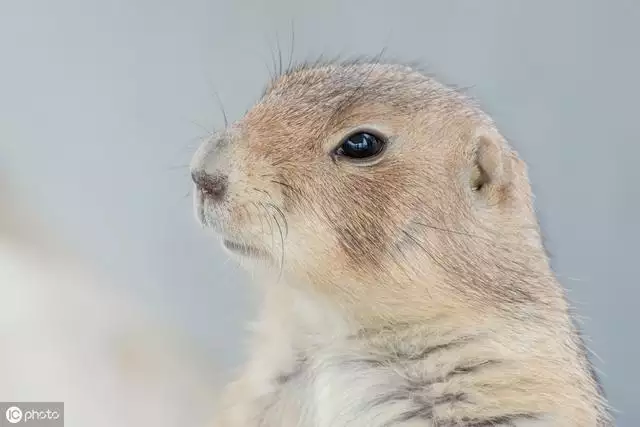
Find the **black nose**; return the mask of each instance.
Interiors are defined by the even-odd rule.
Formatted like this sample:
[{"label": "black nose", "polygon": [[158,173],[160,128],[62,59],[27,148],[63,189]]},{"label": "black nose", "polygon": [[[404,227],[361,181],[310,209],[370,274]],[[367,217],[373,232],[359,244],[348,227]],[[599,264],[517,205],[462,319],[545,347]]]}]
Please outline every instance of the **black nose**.
[{"label": "black nose", "polygon": [[199,189],[211,197],[218,200],[223,198],[227,192],[228,182],[227,177],[218,173],[211,175],[201,171],[192,171],[192,177],[193,181]]}]

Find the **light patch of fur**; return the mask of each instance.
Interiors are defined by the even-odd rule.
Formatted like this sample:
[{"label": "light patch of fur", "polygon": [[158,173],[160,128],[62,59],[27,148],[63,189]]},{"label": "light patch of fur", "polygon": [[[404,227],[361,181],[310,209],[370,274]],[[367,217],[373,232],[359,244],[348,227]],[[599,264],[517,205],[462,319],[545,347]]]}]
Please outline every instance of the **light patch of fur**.
[{"label": "light patch of fur", "polygon": [[[214,427],[264,427],[553,426],[579,427],[611,425],[604,400],[569,314],[563,292],[551,270],[541,241],[525,165],[496,128],[492,120],[465,96],[406,66],[366,63],[312,65],[292,70],[271,83],[263,98],[239,121],[200,148],[191,165],[196,173],[225,175],[228,184],[223,197],[215,200],[196,187],[196,208],[201,224],[217,231],[225,239],[251,246],[267,257],[236,256],[263,282],[264,304],[253,334],[250,359],[217,408]],[[331,154],[343,138],[361,129],[380,132],[389,142],[382,158],[366,167]]]},{"label": "light patch of fur", "polygon": [[[207,403],[214,397],[212,368],[216,363],[198,354],[197,345],[169,326],[166,321],[150,313],[145,306],[124,292],[118,292],[106,281],[87,271],[76,257],[67,256],[56,244],[37,232],[35,222],[29,227],[28,221],[19,221],[18,204],[3,192],[0,208],[0,218],[13,218],[0,223],[0,355],[0,401],[20,402],[61,401],[65,403],[65,425],[72,427],[139,427],[143,426],[172,427],[202,424]],[[19,225],[24,229],[5,228]]]}]

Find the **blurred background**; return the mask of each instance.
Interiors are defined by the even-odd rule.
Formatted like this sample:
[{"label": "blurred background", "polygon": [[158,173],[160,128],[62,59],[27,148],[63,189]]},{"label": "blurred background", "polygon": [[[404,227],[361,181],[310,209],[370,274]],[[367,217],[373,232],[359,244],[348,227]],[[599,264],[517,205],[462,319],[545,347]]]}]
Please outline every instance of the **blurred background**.
[{"label": "blurred background", "polygon": [[[640,368],[638,263],[640,231],[640,183],[638,123],[640,96],[640,3],[630,0],[486,1],[258,0],[4,0],[0,1],[0,189],[13,189],[14,199],[0,198],[0,209],[32,213],[76,261],[109,285],[97,285],[92,299],[103,302],[102,292],[114,293],[153,314],[207,361],[220,379],[226,379],[244,359],[245,325],[256,305],[245,275],[230,263],[214,241],[193,220],[187,164],[200,139],[224,124],[216,99],[217,92],[230,119],[238,119],[261,94],[279,48],[286,63],[292,50],[295,63],[324,55],[375,55],[386,47],[386,58],[420,62],[443,81],[470,89],[529,164],[540,217],[554,265],[581,320],[610,399],[621,427],[640,426]],[[0,317],[5,339],[17,333],[6,316]],[[0,302],[4,291],[6,307],[12,286],[0,282]],[[5,389],[1,399],[20,400]],[[58,294],[58,304],[69,302],[63,294]]]}]

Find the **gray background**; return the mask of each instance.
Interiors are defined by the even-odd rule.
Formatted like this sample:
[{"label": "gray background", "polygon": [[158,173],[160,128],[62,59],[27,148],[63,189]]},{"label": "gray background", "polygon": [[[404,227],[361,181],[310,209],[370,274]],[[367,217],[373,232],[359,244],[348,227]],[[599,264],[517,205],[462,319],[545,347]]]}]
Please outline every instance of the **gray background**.
[{"label": "gray background", "polygon": [[639,170],[640,30],[640,3],[632,1],[346,1],[84,0],[1,0],[0,5],[0,166],[11,170],[26,199],[94,266],[143,296],[148,303],[198,339],[230,370],[243,359],[244,321],[250,317],[254,303],[245,277],[198,227],[192,217],[186,166],[200,136],[223,123],[213,93],[217,90],[231,119],[239,118],[262,91],[277,38],[287,59],[294,21],[296,61],[321,54],[376,54],[385,46],[389,57],[420,61],[447,82],[470,87],[529,163],[538,207],[556,269],[583,321],[612,403],[619,412],[618,426],[640,426],[638,309]]}]

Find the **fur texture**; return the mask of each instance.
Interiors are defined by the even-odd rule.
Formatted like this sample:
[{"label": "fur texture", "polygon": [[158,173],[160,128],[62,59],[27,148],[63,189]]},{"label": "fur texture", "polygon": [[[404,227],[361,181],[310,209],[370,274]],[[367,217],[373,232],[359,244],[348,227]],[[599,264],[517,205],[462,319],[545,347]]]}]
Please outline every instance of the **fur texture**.
[{"label": "fur texture", "polygon": [[[250,360],[217,409],[215,426],[233,427],[550,426],[609,426],[611,421],[579,335],[575,331],[562,290],[549,267],[533,207],[526,168],[487,115],[465,96],[406,66],[375,62],[317,64],[295,68],[272,81],[261,100],[241,119],[202,145],[191,163],[197,185],[196,210],[202,224],[220,233],[227,248],[263,282],[264,304],[254,332]],[[334,154],[346,136],[362,130],[376,133],[388,142],[383,154],[370,163],[357,163]],[[203,175],[225,185],[211,191]]]}]

